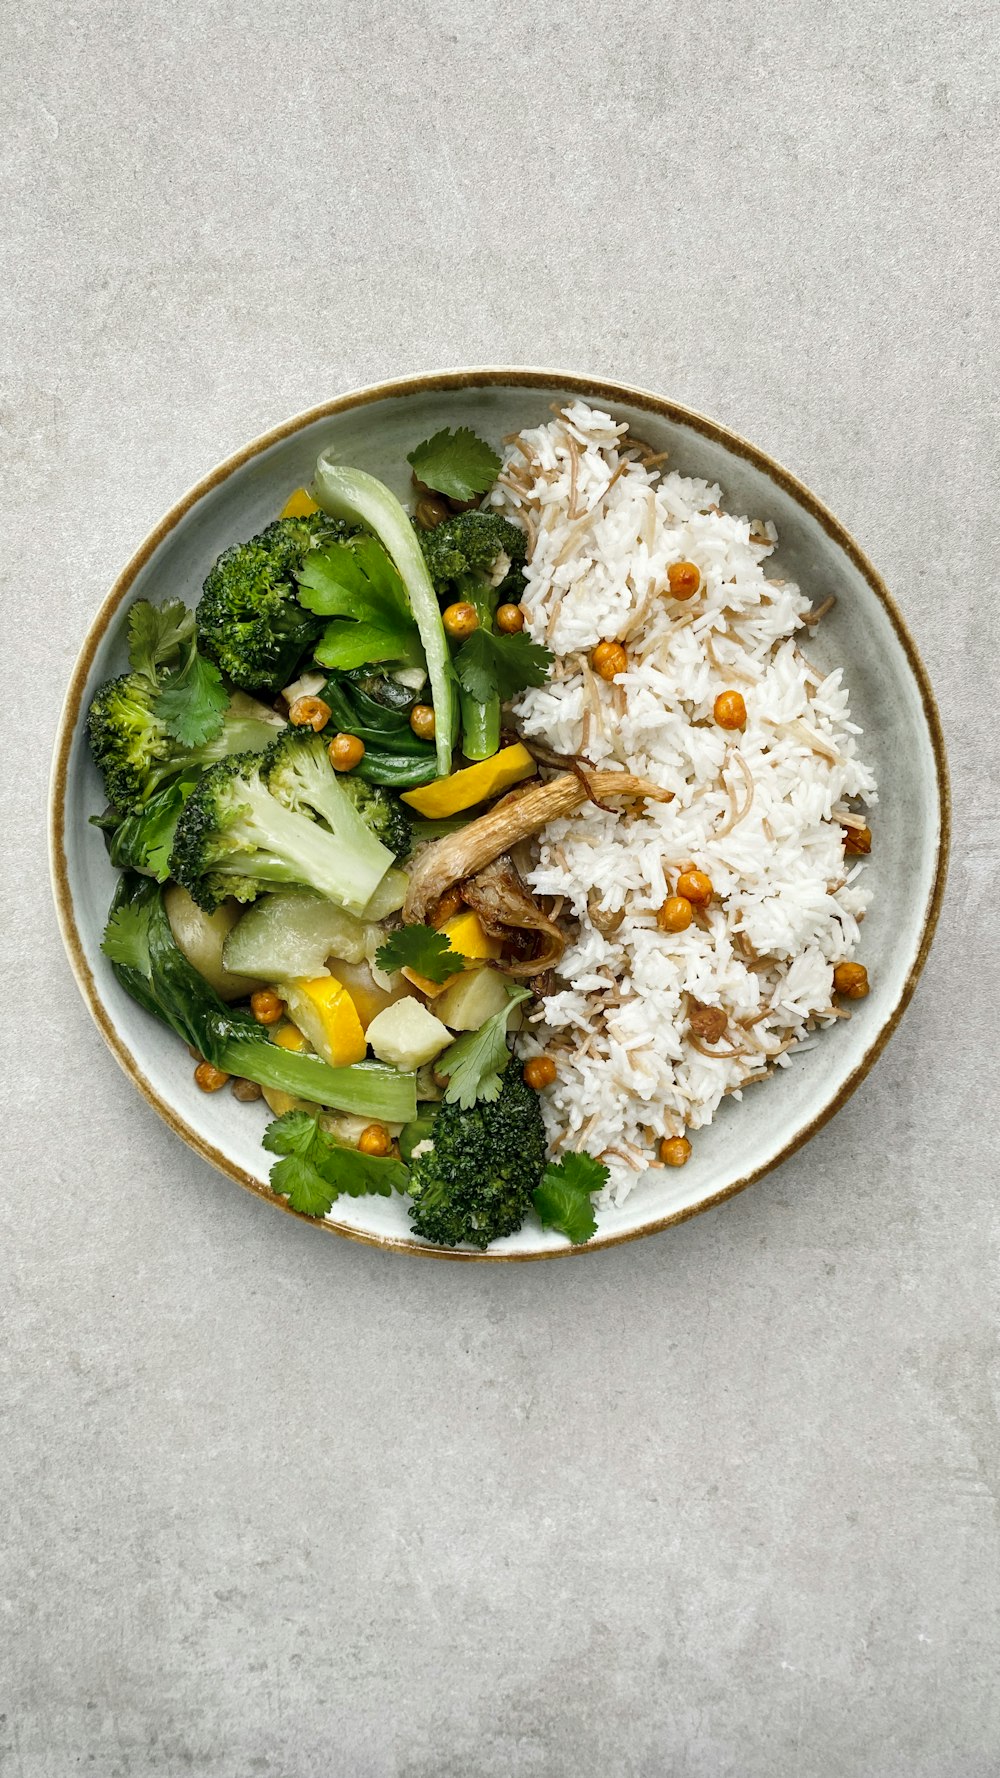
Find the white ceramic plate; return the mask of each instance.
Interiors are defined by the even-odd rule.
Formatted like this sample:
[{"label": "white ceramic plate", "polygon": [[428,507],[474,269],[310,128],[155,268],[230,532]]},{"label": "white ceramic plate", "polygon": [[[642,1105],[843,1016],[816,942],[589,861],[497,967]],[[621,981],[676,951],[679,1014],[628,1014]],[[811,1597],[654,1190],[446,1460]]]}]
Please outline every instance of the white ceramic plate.
[{"label": "white ceramic plate", "polygon": [[[560,373],[498,369],[428,375],[358,391],[311,410],[252,443],[215,469],[172,509],[125,568],[94,618],[71,680],[56,747],[51,798],[51,853],[56,902],[70,961],[90,1010],[125,1071],[175,1131],[231,1178],[273,1203],[260,1138],[267,1110],[198,1092],[185,1046],[126,997],[98,949],[116,877],[89,816],[103,806],[102,788],[86,747],[83,718],[97,684],[125,668],[125,612],[134,599],[179,596],[194,605],[207,570],[223,547],[252,535],[273,518],[294,486],[309,483],[316,457],[325,446],[405,492],[407,450],[443,425],[467,424],[490,439],[547,420],[550,404],[580,396],[627,421],[658,450],[669,450],[671,467],[721,483],[728,510],[775,520],[779,535],[776,570],[797,581],[816,603],[835,592],[838,602],[809,646],[820,666],[845,665],[853,718],[865,728],[864,755],[874,763],[881,791],[870,864],[875,893],[864,931],[873,989],[843,1022],[742,1102],[726,1101],[683,1170],[652,1170],[621,1208],[602,1211],[597,1236],[582,1250],[529,1224],[487,1253],[446,1254],[463,1259],[512,1260],[591,1251],[667,1227],[739,1191],[802,1144],[842,1105],[882,1051],[912,993],[931,941],[943,889],[948,827],[947,771],[939,721],[927,676],[900,614],[875,570],[838,522],[802,484],[753,446],[706,418],[640,390]],[[412,1237],[404,1200],[338,1200],[333,1219],[313,1226],[399,1251],[446,1256]]]}]

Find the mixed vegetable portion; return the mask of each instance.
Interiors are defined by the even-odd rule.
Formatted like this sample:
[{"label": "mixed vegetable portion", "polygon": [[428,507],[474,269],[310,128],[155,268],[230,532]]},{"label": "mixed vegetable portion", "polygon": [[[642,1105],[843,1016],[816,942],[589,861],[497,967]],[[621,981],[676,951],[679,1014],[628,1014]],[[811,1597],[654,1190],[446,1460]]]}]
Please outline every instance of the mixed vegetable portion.
[{"label": "mixed vegetable portion", "polygon": [[553,1078],[537,1056],[522,1069],[510,1044],[565,940],[523,882],[514,856],[519,843],[588,794],[571,772],[542,783],[534,756],[505,726],[505,707],[520,690],[544,683],[552,656],[527,636],[521,607],[525,535],[483,504],[501,465],[492,447],[464,428],[443,431],[411,450],[413,514],[375,477],[322,454],[311,491],[294,490],[281,514],[255,537],[228,547],[210,569],[195,613],[180,602],[134,604],[128,618],[129,671],[100,687],[91,704],[87,732],[109,805],[96,820],[120,876],[102,946],[123,989],[192,1050],[196,1088],[267,1103],[271,1189],[302,1215],[324,1218],[340,1196],[406,1194],[414,1232],[434,1245],[485,1248],[533,1215],[577,1244],[594,1233],[593,1199],[608,1170],[586,1154],[550,1162],[538,1095]]}]

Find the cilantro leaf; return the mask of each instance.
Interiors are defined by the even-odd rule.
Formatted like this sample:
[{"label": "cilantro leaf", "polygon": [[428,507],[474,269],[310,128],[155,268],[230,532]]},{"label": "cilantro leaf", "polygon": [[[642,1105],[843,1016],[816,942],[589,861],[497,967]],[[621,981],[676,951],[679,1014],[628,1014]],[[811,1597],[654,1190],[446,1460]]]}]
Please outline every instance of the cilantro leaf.
[{"label": "cilantro leaf", "polygon": [[289,1155],[308,1152],[318,1136],[318,1125],[316,1115],[302,1110],[292,1110],[271,1121],[267,1127],[262,1138],[263,1145],[268,1151],[281,1155]]},{"label": "cilantro leaf", "polygon": [[464,501],[486,492],[500,472],[501,460],[491,447],[468,428],[461,427],[453,432],[447,427],[416,447],[407,457],[418,479],[427,487],[459,501]]},{"label": "cilantro leaf", "polygon": [[503,1071],[511,1058],[507,1043],[507,1022],[511,1009],[532,996],[528,988],[517,988],[510,991],[507,1005],[489,1019],[476,1031],[463,1034],[439,1057],[436,1067],[449,1076],[444,1100],[469,1110],[477,1101],[493,1101],[500,1095]]},{"label": "cilantro leaf", "polygon": [[333,618],[314,649],[317,660],[330,669],[348,671],[366,664],[390,660],[421,667],[424,663],[419,634],[400,576],[384,548],[372,537],[357,537],[309,553],[298,575],[300,605],[317,615]]},{"label": "cilantro leaf", "polygon": [[172,600],[157,608],[145,599],[134,603],[128,614],[128,656],[131,669],[155,681],[161,668],[177,667],[182,651],[194,635],[195,616],[180,600]]},{"label": "cilantro leaf", "polygon": [[110,916],[102,940],[101,949],[111,962],[127,968],[136,969],[147,975],[150,971],[149,932],[148,912],[132,903],[124,902]]},{"label": "cilantro leaf", "polygon": [[368,1156],[341,1144],[323,1130],[317,1116],[301,1111],[291,1111],[268,1124],[262,1139],[264,1148],[282,1157],[271,1167],[270,1182],[274,1193],[287,1197],[290,1207],[307,1216],[324,1217],[342,1192],[355,1197],[368,1194],[390,1197],[392,1190],[404,1191],[409,1178],[406,1167],[399,1161]]},{"label": "cilantro leaf", "polygon": [[574,1244],[583,1244],[594,1234],[597,1224],[591,1201],[592,1194],[600,1190],[607,1180],[609,1169],[587,1153],[570,1153],[560,1162],[547,1164],[539,1185],[533,1194],[533,1203],[543,1227],[550,1227],[563,1234]]},{"label": "cilantro leaf", "polygon": [[286,1197],[291,1208],[307,1216],[322,1218],[329,1212],[337,1195],[314,1163],[310,1153],[301,1154],[295,1153],[276,1161],[271,1167],[269,1176],[271,1188],[275,1194]]},{"label": "cilantro leaf", "polygon": [[484,628],[478,628],[468,639],[455,656],[454,667],[459,682],[470,697],[485,704],[494,693],[505,702],[527,687],[539,686],[545,682],[554,657],[548,649],[534,642],[524,633],[494,634]]},{"label": "cilantro leaf", "polygon": [[393,932],[377,951],[375,960],[378,968],[390,974],[404,966],[435,983],[442,983],[465,967],[466,958],[452,947],[447,935],[426,925],[414,924],[404,926]]},{"label": "cilantro leaf", "polygon": [[155,700],[154,708],[157,716],[166,726],[168,733],[184,745],[192,748],[201,746],[219,734],[229,701],[219,668],[192,649],[184,666],[166,678]]}]

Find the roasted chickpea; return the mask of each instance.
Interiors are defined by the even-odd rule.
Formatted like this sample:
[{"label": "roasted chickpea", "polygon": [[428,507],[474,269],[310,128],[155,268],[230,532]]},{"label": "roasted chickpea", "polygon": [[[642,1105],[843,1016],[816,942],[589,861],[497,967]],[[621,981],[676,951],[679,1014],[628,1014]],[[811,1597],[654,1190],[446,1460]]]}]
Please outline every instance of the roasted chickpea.
[{"label": "roasted chickpea", "polygon": [[194,1071],[194,1078],[198,1087],[205,1093],[213,1093],[218,1091],[228,1083],[230,1076],[207,1061],[201,1061]]},{"label": "roasted chickpea", "polygon": [[739,730],[745,727],[747,716],[746,704],[742,694],[735,690],[730,689],[722,692],[715,699],[713,711],[715,721],[721,728],[729,730]]},{"label": "roasted chickpea", "polygon": [[499,606],[496,613],[496,623],[498,630],[505,634],[514,634],[523,631],[525,624],[525,617],[520,605],[513,603],[504,603]]},{"label": "roasted chickpea", "polygon": [[628,664],[627,654],[623,646],[617,641],[602,641],[592,651],[590,661],[594,672],[602,679],[608,682],[613,681],[616,675],[626,671]]},{"label": "roasted chickpea", "polygon": [[667,898],[662,905],[657,915],[657,925],[663,932],[678,933],[686,929],[691,923],[693,916],[692,903],[686,896],[674,895]]},{"label": "roasted chickpea", "polygon": [[453,640],[464,640],[479,627],[479,618],[474,606],[466,601],[457,601],[446,608],[443,614],[442,621],[446,632]]},{"label": "roasted chickpea", "polygon": [[416,704],[411,710],[409,720],[412,731],[419,739],[430,740],[434,738],[436,730],[436,721],[434,709],[430,705]]},{"label": "roasted chickpea", "polygon": [[557,1073],[555,1064],[549,1056],[542,1055],[530,1059],[524,1066],[523,1077],[526,1084],[534,1090],[539,1091],[553,1084]]},{"label": "roasted chickpea", "polygon": [[260,1100],[262,1096],[262,1089],[258,1083],[242,1078],[235,1078],[232,1083],[232,1094],[240,1103],[251,1103]]},{"label": "roasted chickpea", "polygon": [[285,1009],[283,1000],[271,989],[261,989],[252,994],[250,1001],[251,1012],[255,1020],[260,1024],[267,1026],[275,1024],[282,1018]]},{"label": "roasted chickpea", "polygon": [[328,758],[336,771],[345,772],[353,770],[359,765],[365,754],[365,745],[359,737],[345,733],[338,733],[331,741],[328,748]]},{"label": "roasted chickpea", "polygon": [[358,1141],[358,1148],[361,1153],[382,1158],[390,1153],[392,1142],[388,1131],[382,1123],[374,1122],[361,1131]]},{"label": "roasted chickpea", "polygon": [[662,1139],[659,1146],[659,1153],[661,1161],[668,1166],[675,1167],[683,1166],[690,1157],[692,1150],[690,1141],[685,1137],[675,1137]]},{"label": "roasted chickpea", "polygon": [[858,829],[853,827],[844,829],[844,850],[846,855],[853,855],[866,856],[870,854],[872,845],[872,834],[868,825]]},{"label": "roasted chickpea", "polygon": [[295,699],[289,708],[289,719],[292,725],[299,727],[310,727],[316,732],[320,732],[329,720],[332,712],[330,706],[318,697],[302,696]]},{"label": "roasted chickpea", "polygon": [[677,894],[697,906],[704,906],[711,900],[713,893],[713,885],[707,874],[700,870],[693,868],[684,871],[679,875],[677,883]]},{"label": "roasted chickpea", "polygon": [[416,503],[415,516],[418,527],[425,530],[433,529],[451,515],[451,510],[446,500],[438,494],[428,491],[423,493]]},{"label": "roasted chickpea", "polygon": [[867,996],[870,986],[866,966],[852,961],[844,961],[836,965],[833,975],[833,986],[838,995],[848,999],[859,999]]},{"label": "roasted chickpea", "polygon": [[701,583],[701,574],[697,566],[688,560],[672,563],[668,568],[668,581],[670,593],[675,600],[684,601],[694,596],[699,590]]}]

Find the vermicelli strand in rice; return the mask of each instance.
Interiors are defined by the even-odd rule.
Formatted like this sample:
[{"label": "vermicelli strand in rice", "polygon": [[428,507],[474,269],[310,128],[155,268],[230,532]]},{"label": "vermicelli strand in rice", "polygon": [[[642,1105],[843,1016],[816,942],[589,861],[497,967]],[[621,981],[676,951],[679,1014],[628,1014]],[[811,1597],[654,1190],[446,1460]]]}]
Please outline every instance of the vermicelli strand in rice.
[{"label": "vermicelli strand in rice", "polygon": [[[654,1161],[657,1140],[708,1124],[721,1099],[789,1064],[789,1051],[813,1026],[833,1025],[843,1010],[832,1003],[833,966],[855,950],[868,896],[857,868],[845,876],[843,816],[877,800],[873,773],[860,758],[840,668],[823,676],[797,651],[795,635],[822,612],[788,580],[767,579],[764,569],[777,540],[774,524],[725,512],[720,488],[661,468],[606,414],[574,401],[551,422],[511,440],[493,504],[528,530],[531,552],[522,604],[529,632],[560,656],[560,674],[520,697],[515,708],[526,738],[602,769],[623,768],[675,793],[670,804],[644,803],[625,816],[588,803],[542,830],[529,882],[538,895],[560,897],[571,935],[540,1021],[531,1020],[521,1041],[525,1054],[557,1054],[558,1078],[541,1099],[550,1141],[604,1156],[610,1170],[608,1193],[619,1203]],[[682,932],[661,932],[655,914],[675,888],[678,859],[709,875],[713,901]],[[703,1045],[688,1030],[688,999],[722,1010],[747,1044]],[[590,671],[589,651],[608,638],[624,641],[627,669],[609,685]],[[667,569],[678,561],[695,563],[702,579],[696,596],[683,607],[669,596]],[[713,719],[714,699],[738,686],[747,706],[745,727],[724,732]]]}]

